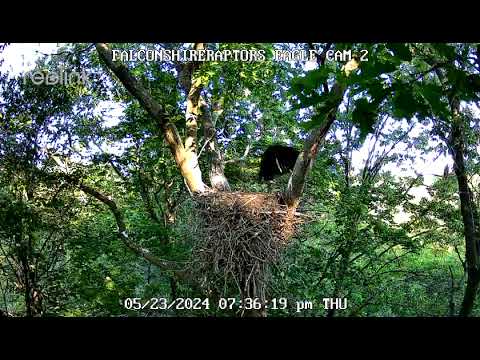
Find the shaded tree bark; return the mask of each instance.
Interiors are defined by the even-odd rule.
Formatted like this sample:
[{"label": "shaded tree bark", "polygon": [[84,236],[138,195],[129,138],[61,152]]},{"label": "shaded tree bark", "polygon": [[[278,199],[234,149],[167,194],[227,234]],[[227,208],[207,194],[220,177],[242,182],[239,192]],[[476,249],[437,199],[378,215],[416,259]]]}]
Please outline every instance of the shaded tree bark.
[{"label": "shaded tree bark", "polygon": [[216,130],[213,124],[210,111],[205,101],[201,98],[201,118],[204,125],[204,131],[205,145],[207,150],[209,163],[210,163],[209,177],[212,188],[218,191],[230,191],[231,189],[228,181],[224,173],[225,163],[223,153],[220,149],[217,141]]},{"label": "shaded tree bark", "polygon": [[464,316],[469,316],[473,308],[480,284],[480,228],[478,212],[471,190],[468,183],[465,164],[465,149],[463,124],[463,120],[460,113],[460,103],[457,97],[451,100],[451,107],[453,118],[453,123],[448,145],[454,161],[454,169],[458,184],[461,212],[464,226],[465,246],[465,253],[467,276],[467,283],[459,315]]},{"label": "shaded tree bark", "polygon": [[292,173],[289,179],[285,193],[284,198],[289,207],[295,209],[298,205],[305,186],[307,176],[312,167],[320,146],[327,134],[336,117],[333,111],[324,124],[319,128],[312,132],[305,142],[303,151],[299,154]]}]

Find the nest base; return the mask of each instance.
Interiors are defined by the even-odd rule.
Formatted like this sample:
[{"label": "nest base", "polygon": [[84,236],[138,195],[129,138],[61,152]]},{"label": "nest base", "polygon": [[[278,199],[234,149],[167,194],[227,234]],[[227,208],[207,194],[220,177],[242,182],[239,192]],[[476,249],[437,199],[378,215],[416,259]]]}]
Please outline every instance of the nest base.
[{"label": "nest base", "polygon": [[293,235],[301,219],[294,210],[290,211],[285,205],[281,204],[281,197],[277,194],[234,192],[214,192],[200,195],[195,198],[196,207],[201,217],[202,223],[199,239],[194,250],[194,262],[197,274],[202,274],[203,283],[211,292],[224,296],[235,288],[239,291],[242,298],[255,298],[265,303],[265,291],[269,273],[269,266],[279,259],[281,252]]}]

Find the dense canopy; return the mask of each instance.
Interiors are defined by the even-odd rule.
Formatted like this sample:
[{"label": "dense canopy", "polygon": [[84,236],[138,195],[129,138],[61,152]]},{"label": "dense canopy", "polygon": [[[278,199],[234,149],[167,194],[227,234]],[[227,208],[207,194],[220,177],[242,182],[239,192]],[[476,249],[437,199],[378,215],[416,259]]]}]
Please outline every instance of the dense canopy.
[{"label": "dense canopy", "polygon": [[[110,43],[61,45],[54,53],[38,56],[34,65],[20,72],[2,65],[17,44],[0,45],[0,316],[266,316],[270,317],[401,316],[480,316],[477,298],[480,277],[480,44],[462,43]],[[209,57],[176,58],[170,55],[177,50]]]}]

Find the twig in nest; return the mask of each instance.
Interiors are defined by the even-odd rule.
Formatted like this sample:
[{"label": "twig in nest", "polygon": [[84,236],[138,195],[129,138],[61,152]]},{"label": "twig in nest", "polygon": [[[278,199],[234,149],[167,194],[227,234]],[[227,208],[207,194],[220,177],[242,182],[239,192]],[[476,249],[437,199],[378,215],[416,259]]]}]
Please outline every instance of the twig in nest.
[{"label": "twig in nest", "polygon": [[197,208],[201,216],[200,236],[195,248],[192,265],[197,273],[209,278],[208,286],[216,292],[225,294],[230,289],[237,289],[242,297],[249,296],[264,299],[265,295],[265,286],[269,273],[269,266],[277,261],[290,236],[294,233],[297,225],[303,222],[302,218],[312,218],[307,215],[296,212],[291,216],[287,216],[286,206],[279,204],[275,194],[228,192],[207,194],[197,197]]}]

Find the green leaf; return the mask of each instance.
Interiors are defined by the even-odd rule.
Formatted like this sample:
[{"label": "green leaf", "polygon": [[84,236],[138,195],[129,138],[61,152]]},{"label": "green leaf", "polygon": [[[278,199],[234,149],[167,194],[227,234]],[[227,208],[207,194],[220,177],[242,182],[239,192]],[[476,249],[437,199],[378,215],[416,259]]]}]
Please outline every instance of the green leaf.
[{"label": "green leaf", "polygon": [[444,104],[441,100],[442,95],[442,90],[439,85],[431,84],[425,84],[420,87],[420,93],[430,105],[434,114],[438,115],[444,113],[446,109]]},{"label": "green leaf", "polygon": [[319,69],[317,69],[310,71],[303,77],[297,77],[292,80],[292,89],[296,94],[303,93],[307,95],[320,87],[327,79],[330,71],[327,67],[324,66]]},{"label": "green leaf", "polygon": [[369,103],[366,99],[362,98],[357,101],[355,108],[352,114],[352,121],[359,126],[360,130],[360,137],[363,141],[367,135],[373,131],[373,125],[375,124],[377,117],[377,108],[375,104]]},{"label": "green leaf", "polygon": [[394,62],[386,60],[382,61],[378,59],[377,61],[367,62],[363,63],[361,69],[362,74],[360,78],[367,79],[371,79],[379,76],[383,74],[391,73],[397,69],[397,67]]},{"label": "green leaf", "polygon": [[378,62],[376,63],[374,68],[379,75],[382,74],[384,74],[392,72],[396,70],[396,65],[392,62],[386,61],[388,62]]},{"label": "green leaf", "polygon": [[314,128],[318,127],[325,121],[326,115],[325,113],[319,112],[311,117],[310,121],[301,123],[300,125],[304,130],[308,131]]},{"label": "green leaf", "polygon": [[292,106],[293,109],[307,108],[311,106],[313,106],[323,101],[323,96],[315,93],[313,93],[313,94],[309,96],[305,96],[301,94],[299,95],[298,96],[298,103]]},{"label": "green leaf", "polygon": [[455,48],[449,45],[443,43],[439,43],[437,44],[432,44],[432,47],[441,55],[445,56],[448,60],[452,60],[455,59],[456,55],[456,51]]},{"label": "green leaf", "polygon": [[395,56],[404,61],[411,61],[412,59],[412,55],[407,45],[403,43],[390,43],[386,45],[387,48],[393,52]]},{"label": "green leaf", "polygon": [[308,73],[307,74],[305,78],[309,81],[313,83],[317,87],[324,83],[327,79],[329,75],[330,71],[326,66],[322,66],[321,68],[313,70]]},{"label": "green leaf", "polygon": [[393,98],[393,116],[398,119],[407,118],[405,119],[409,120],[416,114],[419,107],[418,105],[419,103],[413,94],[412,88],[408,88],[400,84],[397,88],[396,92]]},{"label": "green leaf", "polygon": [[372,96],[373,102],[378,103],[384,98],[386,94],[386,90],[383,85],[382,81],[375,79],[366,85],[369,94]]}]

